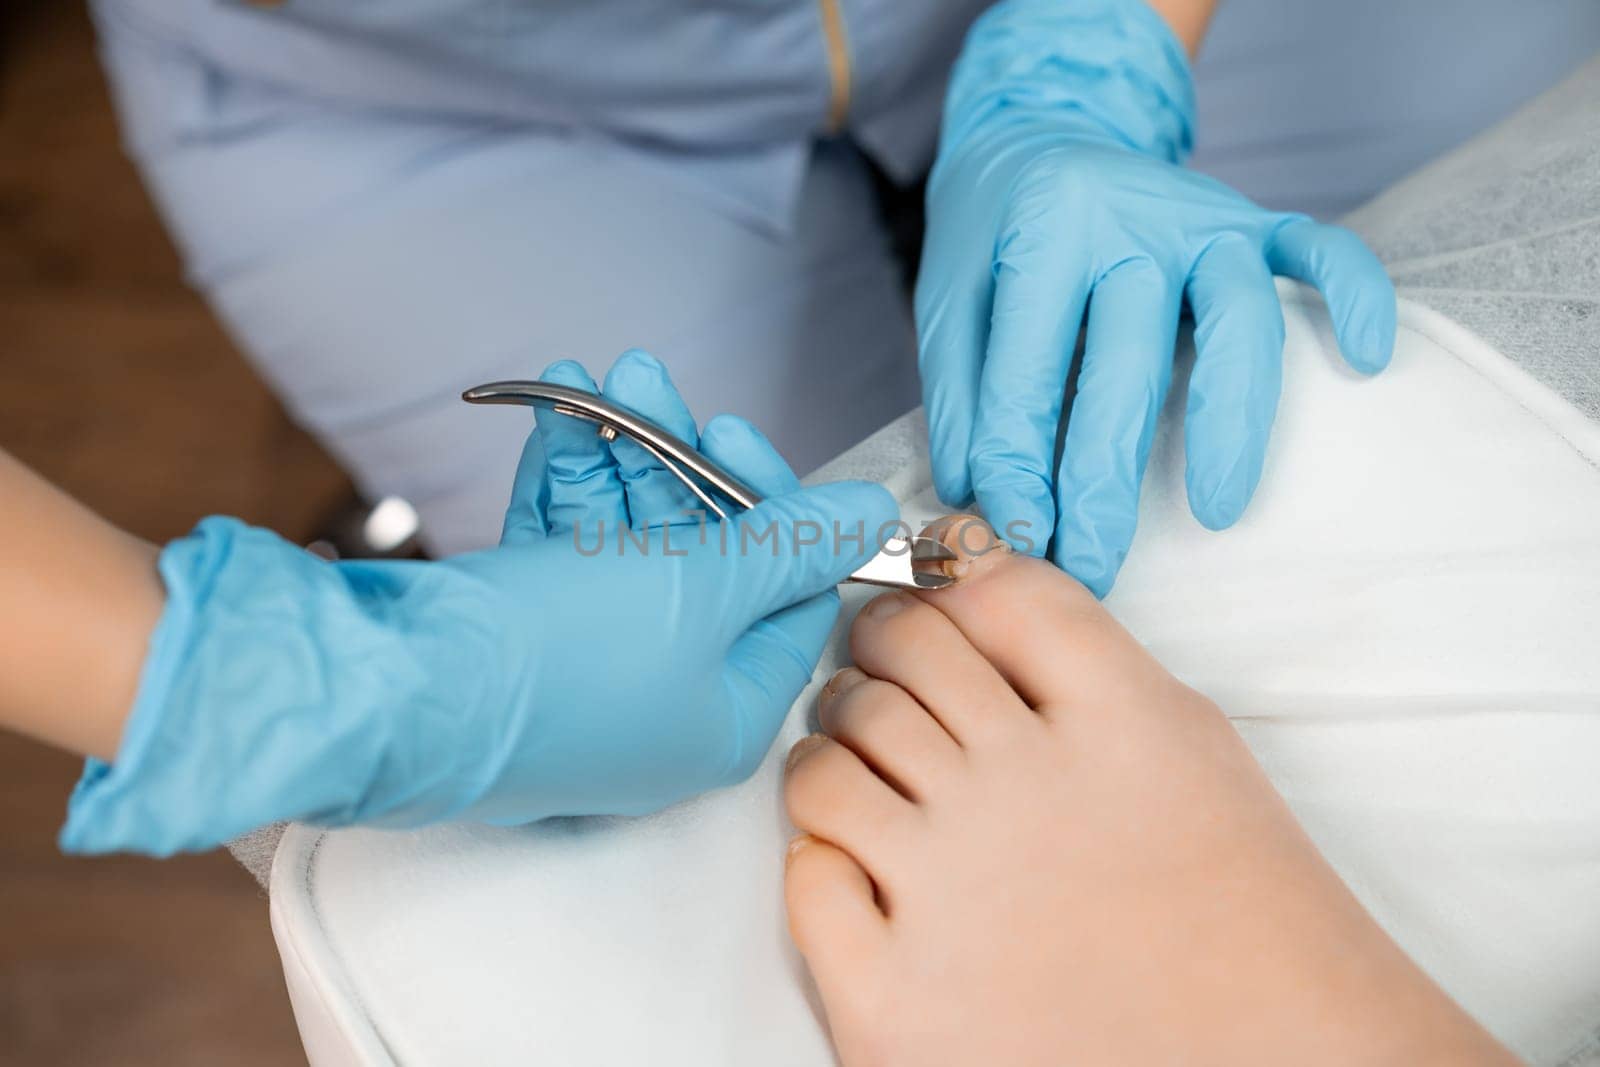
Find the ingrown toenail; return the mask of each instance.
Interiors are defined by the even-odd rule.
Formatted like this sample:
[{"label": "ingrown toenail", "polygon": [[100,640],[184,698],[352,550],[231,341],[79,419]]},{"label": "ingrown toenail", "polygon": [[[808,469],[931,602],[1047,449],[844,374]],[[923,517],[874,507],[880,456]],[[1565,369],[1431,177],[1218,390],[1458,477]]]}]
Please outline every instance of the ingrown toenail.
[{"label": "ingrown toenail", "polygon": [[975,558],[996,550],[1007,551],[1011,548],[1009,542],[999,536],[986,521],[972,516],[957,516],[943,532],[942,543],[964,557]]},{"label": "ingrown toenail", "polygon": [[942,569],[947,576],[958,581],[971,576],[994,558],[1003,558],[1011,553],[1013,547],[1004,539],[999,537],[988,523],[976,516],[960,514],[946,517],[929,526],[923,535],[936,537],[940,542],[957,553],[958,558],[942,563]]},{"label": "ingrown toenail", "polygon": [[812,734],[802,738],[794,744],[787,755],[785,766],[785,773],[790,772],[807,755],[822,745],[827,743],[828,739],[825,735],[817,734]]}]

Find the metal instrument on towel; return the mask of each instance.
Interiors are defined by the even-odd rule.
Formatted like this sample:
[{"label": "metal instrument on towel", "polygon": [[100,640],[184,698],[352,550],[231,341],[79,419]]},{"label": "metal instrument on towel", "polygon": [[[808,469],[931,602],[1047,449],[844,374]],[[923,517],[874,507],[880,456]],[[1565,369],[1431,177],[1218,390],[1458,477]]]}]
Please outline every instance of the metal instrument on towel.
[{"label": "metal instrument on towel", "polygon": [[[575,388],[538,381],[511,380],[486,384],[463,392],[462,398],[469,403],[522,405],[547,408],[561,414],[594,423],[600,436],[609,441],[623,435],[641,446],[677,478],[712,512],[726,521],[730,513],[725,501],[739,511],[757,506],[762,498],[760,494],[679,438],[649,420],[605,398]],[[845,580],[852,582],[907,589],[936,589],[951,584],[953,579],[944,573],[942,563],[958,558],[950,548],[928,537],[896,537],[883,539],[878,554]]]}]

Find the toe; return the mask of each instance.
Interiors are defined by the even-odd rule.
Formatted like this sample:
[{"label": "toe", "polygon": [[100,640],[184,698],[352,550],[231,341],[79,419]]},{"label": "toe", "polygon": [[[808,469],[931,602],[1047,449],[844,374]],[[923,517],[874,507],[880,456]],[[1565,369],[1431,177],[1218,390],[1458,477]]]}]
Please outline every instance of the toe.
[{"label": "toe", "polygon": [[872,677],[852,666],[838,672],[823,688],[818,707],[819,722],[826,733],[851,750],[878,775],[910,801],[926,799],[939,780],[959,771],[963,757],[959,746],[930,713],[898,685]]},{"label": "toe", "polygon": [[917,809],[868,767],[852,750],[820,734],[802,738],[790,751],[786,768],[785,799],[789,817],[797,828],[822,839],[849,853],[869,874],[882,891],[904,865],[913,828],[918,818]]},{"label": "toe", "polygon": [[962,560],[948,565],[960,580],[944,589],[914,594],[950,622],[1030,706],[1045,712],[1083,700],[1099,700],[1108,685],[1120,685],[1128,679],[1166,674],[1090,592],[1070,576],[1042,560],[1001,551],[974,553],[972,546],[994,536],[969,532],[974,523],[987,528],[980,518],[958,517],[935,524],[929,532],[957,551]]},{"label": "toe", "polygon": [[784,889],[790,934],[826,994],[838,980],[860,973],[881,950],[888,932],[885,918],[876,902],[874,886],[865,871],[844,851],[811,835],[802,833],[791,842],[786,860]]},{"label": "toe", "polygon": [[948,617],[913,595],[898,592],[881,595],[858,614],[851,631],[852,659],[868,674],[898,685],[929,711],[955,740],[966,748],[1031,722],[1029,709],[984,656]]},{"label": "toe", "polygon": [[885,1013],[880,1006],[892,974],[889,962],[890,937],[887,919],[876,902],[873,881],[847,852],[807,834],[801,834],[791,842],[786,862],[784,887],[790,934],[812,974],[825,1009],[831,1035],[844,1063],[883,1062],[869,1055],[855,1055],[856,1051],[872,1045],[873,1033],[881,1032]]}]

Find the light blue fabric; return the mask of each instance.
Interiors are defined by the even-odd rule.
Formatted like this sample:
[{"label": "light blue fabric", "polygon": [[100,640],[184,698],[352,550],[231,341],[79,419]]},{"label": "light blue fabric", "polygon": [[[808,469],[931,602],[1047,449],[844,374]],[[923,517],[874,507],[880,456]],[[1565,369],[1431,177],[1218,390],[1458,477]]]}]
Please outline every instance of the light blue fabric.
[{"label": "light blue fabric", "polygon": [[699,418],[732,411],[756,422],[797,470],[808,471],[916,405],[917,387],[910,309],[861,154],[846,144],[817,145],[802,175],[788,238],[746,224],[699,191],[672,179],[669,163],[607,139],[522,128],[494,128],[329,107],[220,73],[182,50],[111,25],[102,47],[133,152],[195,279],[238,344],[298,420],[314,432],[372,499],[397,494],[417,507],[428,546],[440,555],[493,545],[526,427],[514,410],[473,410],[459,400],[460,390],[488,380],[531,377],[555,357],[575,358],[598,377],[618,350],[646,344],[666,363]]},{"label": "light blue fabric", "polygon": [[[630,352],[607,379],[607,395],[673,427],[768,496],[766,502],[723,525],[687,516],[650,461],[604,442],[587,423],[542,412],[516,480],[502,547],[441,562],[323,562],[268,532],[214,517],[163,551],[159,567],[168,595],[121,747],[113,764],[91,763],[72,801],[60,844],[74,853],[132,850],[158,855],[207,848],[276,819],[408,827],[448,818],[515,823],[568,814],[638,814],[743,778],[757,766],[814,667],[838,610],[834,585],[868,557],[898,512],[889,492],[871,483],[840,482],[805,490],[763,436],[740,418],[717,418],[699,435],[661,365],[648,355]],[[553,366],[550,380],[594,389],[576,363]]]},{"label": "light blue fabric", "polygon": [[[1186,418],[1189,500],[1196,517],[1210,528],[1226,527],[1238,518],[1256,485],[1279,392],[1283,327],[1271,273],[1286,274],[1318,286],[1329,301],[1345,358],[1366,373],[1386,366],[1395,340],[1395,297],[1380,263],[1352,234],[1299,216],[1263,211],[1224,185],[1179,166],[1190,145],[1194,103],[1186,57],[1165,23],[1141,0],[1003,0],[977,22],[952,77],[938,158],[928,188],[928,231],[916,296],[921,370],[935,484],[944,503],[958,507],[974,497],[987,518],[1020,549],[1050,557],[1101,596],[1108,592],[1133,538],[1140,484],[1170,376],[1180,305],[1185,296],[1195,312],[1198,352]],[[1058,468],[1055,455],[1073,349],[1085,321],[1087,342]]]},{"label": "light blue fabric", "polygon": [[[440,554],[492,544],[523,428],[511,413],[469,413],[457,398],[460,388],[493,378],[528,376],[555,356],[571,356],[599,375],[614,351],[645,343],[669,363],[695,412],[735,411],[753,419],[802,472],[835,455],[917,403],[914,338],[864,157],[907,179],[931,161],[948,69],[981,2],[841,1],[855,84],[846,144],[820,143],[828,92],[826,53],[816,0],[729,0],[691,5],[664,0],[398,0],[384,3],[290,0],[269,9],[234,0],[93,0],[107,68],[131,150],[196,282],[253,364],[371,497],[400,494],[418,507],[427,544]],[[1320,211],[1368,196],[1400,169],[1555,80],[1573,53],[1600,47],[1600,6],[1589,0],[1462,0],[1414,1],[1226,0],[1198,67],[1197,163],[1276,209]]]},{"label": "light blue fabric", "polygon": [[[746,221],[784,232],[791,225],[809,141],[824,132],[830,82],[817,0],[727,0],[693,5],[660,0],[396,0],[382,3],[292,0],[268,7],[237,0],[92,0],[108,34],[139,36],[207,69],[213,92],[251,92],[300,110],[307,105],[494,136],[510,130],[606,137]],[[1591,0],[1224,0],[1197,65],[1200,111],[1196,165],[1270,207],[1332,218],[1542,91],[1600,47],[1600,7]],[[916,178],[932,158],[941,97],[964,32],[990,0],[908,4],[894,0],[841,0],[854,85],[847,130],[887,171],[903,182]]]},{"label": "light blue fabric", "polygon": [[[222,76],[216,85],[375,118],[465,128],[489,136],[513,131],[602,136],[663,167],[671,180],[696,189],[746,220],[780,231],[789,229],[810,142],[826,131],[831,86],[826,42],[818,0],[725,0],[697,5],[653,0],[400,0],[382,3],[294,0],[266,7],[241,0],[94,0],[103,30],[169,49]],[[905,4],[890,0],[841,0],[852,62],[849,131],[889,172],[909,182],[930,162],[944,82],[966,27],[990,0],[945,0],[936,4]]]}]

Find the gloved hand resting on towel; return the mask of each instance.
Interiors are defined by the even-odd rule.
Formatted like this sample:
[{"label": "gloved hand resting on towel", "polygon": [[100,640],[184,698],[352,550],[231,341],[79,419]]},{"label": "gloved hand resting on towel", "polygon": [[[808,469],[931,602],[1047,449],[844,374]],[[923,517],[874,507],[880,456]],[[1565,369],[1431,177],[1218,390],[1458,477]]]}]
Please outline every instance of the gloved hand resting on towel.
[{"label": "gloved hand resting on towel", "polygon": [[[1263,210],[1220,183],[1179,165],[1189,148],[1195,104],[1188,63],[1178,40],[1145,0],[1003,0],[975,23],[953,72],[937,159],[928,186],[928,230],[916,296],[920,359],[936,489],[944,503],[958,507],[973,498],[1001,534],[1034,556],[1045,553],[1100,596],[1108,592],[1133,538],[1140,484],[1170,376],[1181,300],[1194,311],[1198,352],[1186,412],[1187,490],[1193,515],[1211,529],[1236,522],[1256,487],[1280,389],[1284,327],[1271,275],[1282,274],[1312,283],[1327,297],[1344,358],[1358,370],[1373,373],[1388,364],[1395,338],[1395,296],[1382,265],[1352,233],[1298,215]],[[1054,458],[1069,368],[1085,317],[1087,345],[1058,470]]]}]

